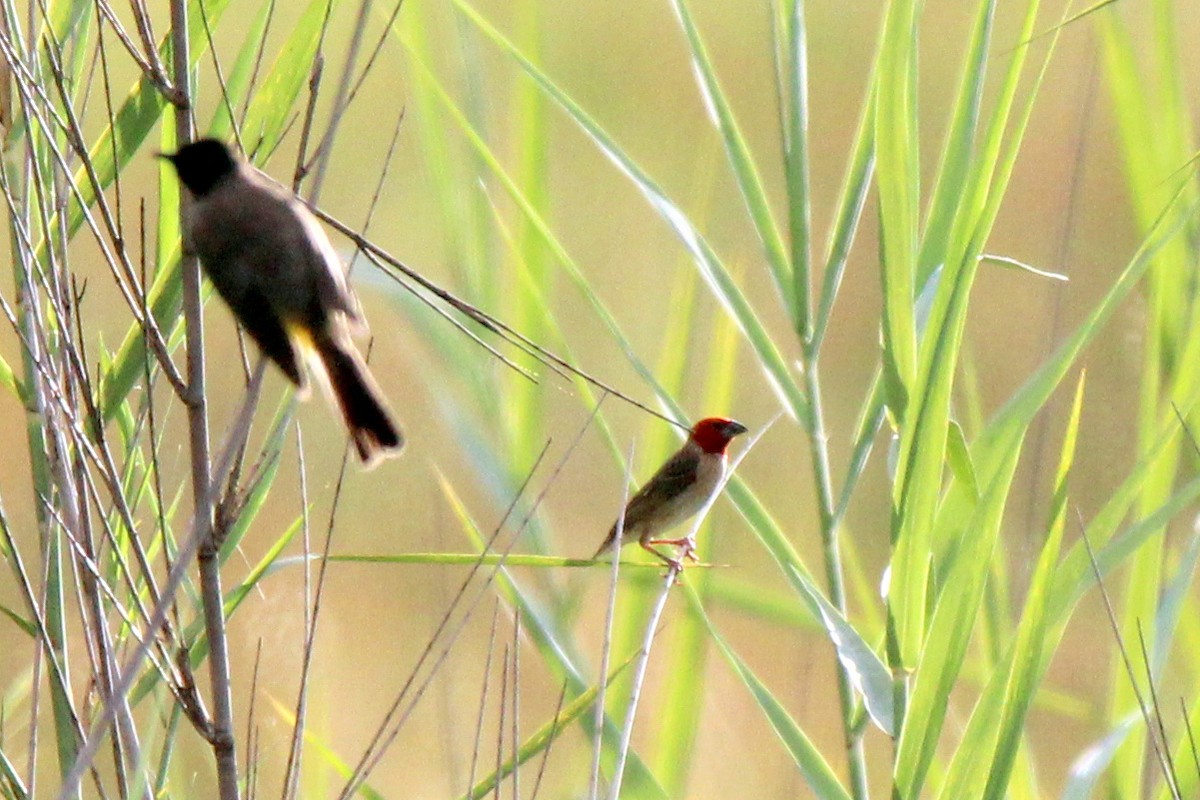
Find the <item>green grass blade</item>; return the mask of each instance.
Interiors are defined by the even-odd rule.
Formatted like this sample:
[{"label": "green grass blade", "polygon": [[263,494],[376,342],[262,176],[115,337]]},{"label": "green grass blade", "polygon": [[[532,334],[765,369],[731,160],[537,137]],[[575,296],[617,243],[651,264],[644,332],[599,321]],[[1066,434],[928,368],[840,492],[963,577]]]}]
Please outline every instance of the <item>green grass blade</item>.
[{"label": "green grass blade", "polygon": [[974,163],[972,158],[978,125],[987,69],[988,50],[994,21],[996,0],[981,1],[969,43],[958,95],[955,104],[950,128],[935,181],[918,264],[918,281],[923,281],[937,266],[946,262],[952,226],[962,201],[962,190],[969,182]]},{"label": "green grass blade", "polygon": [[[521,612],[524,628],[558,681],[566,681],[568,696],[573,699],[588,689],[589,684],[582,676],[569,635],[559,629],[513,577],[506,567],[500,567],[495,573],[496,591]],[[627,764],[625,791],[634,797],[653,797],[666,798],[667,794],[643,760],[635,752],[631,752]],[[480,529],[453,487],[444,477],[438,476],[441,487],[464,533],[475,547],[482,549],[485,541]],[[620,730],[606,713],[603,728],[604,741],[610,747],[616,747],[620,737]]]},{"label": "green grass blade", "polygon": [[[461,800],[478,800],[487,796],[516,768],[547,749],[563,732],[570,723],[577,721],[587,723],[588,719],[581,719],[585,713],[590,712],[601,687],[598,683],[576,697],[554,718],[544,724],[519,747],[515,758],[508,758],[501,767],[477,783]],[[638,658],[636,653],[610,671],[604,683],[607,688]]]},{"label": "green grass blade", "polygon": [[822,800],[850,800],[850,795],[840,783],[825,759],[802,729],[791,716],[783,705],[727,643],[715,628],[705,612],[697,594],[685,584],[691,606],[704,622],[713,641],[734,671],[747,687],[777,734],[816,797]]},{"label": "green grass blade", "polygon": [[669,225],[692,256],[696,266],[718,300],[733,318],[749,343],[788,412],[807,426],[809,418],[807,403],[784,358],[737,283],[704,238],[684,213],[596,122],[517,48],[488,22],[465,0],[454,0],[455,7],[490,41],[514,59],[522,69],[588,136],[641,191],[653,207]]},{"label": "green grass blade", "polygon": [[[727,98],[720,84],[704,43],[688,9],[687,0],[670,0],[686,36],[694,69],[706,106],[713,114],[741,194],[764,250],[767,263],[777,290],[797,330],[805,330],[807,311],[801,311],[797,305],[792,270],[787,251],[772,213],[759,172]],[[794,168],[803,171],[804,163],[801,153],[796,153],[801,163]],[[801,243],[807,247],[806,225]],[[795,178],[800,179],[802,173],[798,173]],[[798,143],[803,144],[803,135]],[[789,191],[793,188],[789,180]]]},{"label": "green grass blade", "polygon": [[908,389],[916,376],[917,358],[916,322],[914,317],[919,189],[919,160],[917,144],[916,73],[916,3],[911,0],[893,0],[888,6],[875,90],[874,132],[876,159],[875,173],[879,196],[881,268],[883,307],[884,374],[888,406],[898,418],[904,418]]},{"label": "green grass blade", "polygon": [[[810,327],[811,306],[812,239],[808,122],[809,117],[807,31],[804,0],[791,0],[791,10],[787,20],[787,74],[780,78],[780,95],[786,95],[786,132],[784,169],[787,189],[791,268],[793,279],[791,304],[795,328],[803,340],[809,341],[814,337]],[[856,138],[847,188],[851,188],[860,147],[868,138],[863,129]],[[839,214],[839,230],[852,233],[854,225],[844,225]],[[823,303],[817,314],[827,313]],[[819,321],[817,328],[824,328]]]}]

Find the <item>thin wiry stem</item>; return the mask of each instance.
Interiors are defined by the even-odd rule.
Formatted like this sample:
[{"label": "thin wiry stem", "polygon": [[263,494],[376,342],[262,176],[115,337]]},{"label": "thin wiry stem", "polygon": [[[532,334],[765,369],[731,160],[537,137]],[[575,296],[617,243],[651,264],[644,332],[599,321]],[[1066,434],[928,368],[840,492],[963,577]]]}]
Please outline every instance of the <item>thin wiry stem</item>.
[{"label": "thin wiry stem", "polygon": [[512,774],[512,795],[514,799],[520,798],[519,774],[520,724],[520,648],[521,616],[518,610],[514,615],[513,637],[512,646],[512,687],[511,737],[513,767]]},{"label": "thin wiry stem", "polygon": [[564,680],[557,702],[546,747],[543,751],[530,800],[537,800],[545,771],[548,763],[553,746],[558,737],[558,727],[569,684],[568,680]]},{"label": "thin wiry stem", "polygon": [[[237,756],[234,730],[232,691],[219,556],[220,547],[214,521],[214,502],[219,489],[211,470],[204,349],[204,332],[199,263],[195,257],[185,254],[182,258],[183,308],[187,349],[187,407],[191,477],[204,622],[209,648],[208,657],[213,710],[212,729],[207,736],[215,756],[220,800],[239,800]],[[171,0],[173,75],[181,100],[175,109],[176,141],[181,147],[192,140],[194,123],[191,111],[189,24],[186,0]],[[241,450],[240,438],[231,449],[231,455]]]},{"label": "thin wiry stem", "polygon": [[1165,782],[1175,800],[1182,800],[1177,782],[1174,764],[1157,694],[1149,653],[1147,649],[1143,626],[1140,619],[1136,621],[1141,654],[1151,701],[1151,707],[1154,713],[1153,723],[1150,727],[1151,743],[1163,772]]},{"label": "thin wiry stem", "polygon": [[605,722],[605,703],[612,648],[612,632],[614,624],[620,563],[620,544],[623,538],[629,491],[632,481],[632,471],[634,460],[634,444],[631,442],[626,464],[626,470],[621,505],[616,524],[616,534],[611,552],[609,594],[606,612],[604,635],[599,673],[599,686],[595,703],[596,707],[593,746],[593,755],[588,797],[592,800],[597,800],[599,789],[600,768]]},{"label": "thin wiry stem", "polygon": [[682,430],[687,427],[651,407],[632,398],[534,342],[506,324],[429,280],[375,243],[320,208],[309,206],[312,213],[350,240],[366,255],[384,263],[393,268],[384,272],[414,294],[420,294],[404,281],[411,281],[468,318],[536,357],[548,366],[561,368],[613,396]]},{"label": "thin wiry stem", "polygon": [[[501,774],[504,752],[504,735],[506,718],[508,685],[510,672],[509,647],[506,643],[503,651],[501,661],[502,665],[496,743],[494,772],[497,776]],[[496,780],[493,787],[493,795],[495,800],[499,800],[502,780]]]},{"label": "thin wiry stem", "polygon": [[1200,751],[1198,751],[1196,739],[1193,730],[1188,709],[1184,698],[1180,697],[1181,714],[1183,719],[1186,731],[1193,764],[1198,778],[1200,778]]},{"label": "thin wiry stem", "polygon": [[[303,608],[305,636],[299,688],[297,694],[292,735],[285,772],[283,798],[293,798],[298,790],[303,750],[303,735],[306,721],[308,692],[319,612],[319,598],[324,586],[325,562],[323,558],[318,589],[318,600],[313,604],[311,598],[310,527],[306,461],[301,428],[297,424],[296,429],[298,467],[304,557],[304,573]],[[346,464],[345,451],[326,534],[326,549],[331,541],[336,511]]]},{"label": "thin wiry stem", "polygon": [[619,800],[623,776],[631,743],[634,724],[648,665],[650,653],[669,594],[681,571],[682,559],[668,566],[662,588],[649,615],[639,656],[637,661],[625,719],[622,730],[615,768],[608,795],[609,800]]},{"label": "thin wiry stem", "polygon": [[361,0],[346,55],[345,62],[340,74],[337,87],[334,93],[327,130],[321,140],[321,150],[315,155],[316,171],[313,188],[310,194],[310,201],[314,203],[318,202],[333,148],[333,144],[343,118],[347,101],[351,76],[361,44],[370,10],[371,0]]},{"label": "thin wiry stem", "polygon": [[[1120,631],[1120,627],[1102,576],[1099,564],[1096,558],[1083,522],[1078,519],[1080,532],[1103,602],[1122,660],[1124,668],[1147,729],[1153,732],[1154,728],[1153,718],[1137,682],[1131,659]],[[1154,749],[1169,783],[1171,774],[1162,759],[1161,750],[1156,745]]]},{"label": "thin wiry stem", "polygon": [[[175,595],[184,581],[187,569],[203,543],[211,537],[212,520],[194,513],[183,545],[177,553],[175,563],[163,586],[161,600],[156,606],[147,627],[149,631],[158,630],[165,623],[173,605]],[[225,480],[231,468],[238,445],[246,436],[250,426],[254,404],[258,395],[266,363],[261,359],[213,470],[211,486],[218,486]],[[84,770],[89,769],[101,742],[113,722],[114,708],[107,703],[94,720],[72,767],[64,779],[58,797],[62,800],[73,797],[78,787]],[[140,673],[142,662],[148,657],[154,637],[146,636],[126,660],[113,690],[114,697],[126,697]],[[197,502],[197,508],[211,508],[214,500],[211,494]]]},{"label": "thin wiry stem", "polygon": [[[253,736],[256,720],[256,699],[259,688],[259,672],[260,668],[263,642],[261,636],[257,642],[253,666],[248,705],[246,729],[246,753],[245,760],[248,786],[253,786],[253,777],[257,771],[256,759],[252,749]],[[252,796],[248,790],[247,800]]]},{"label": "thin wiry stem", "polygon": [[[352,795],[380,761],[419,702],[425,690],[449,655],[463,629],[504,566],[510,553],[580,443],[596,417],[606,396],[602,396],[552,472],[546,485],[535,498],[528,512],[519,524],[456,627],[446,638],[448,640],[431,666],[428,675],[415,692],[415,696],[403,711],[399,712],[400,706],[413,683],[420,666],[431,652],[435,641],[447,624],[456,605],[465,592],[467,584],[479,569],[492,545],[498,537],[546,452],[547,446],[538,457],[503,518],[484,547],[438,628],[390,709],[350,780],[339,797],[343,799]],[[387,730],[393,716],[397,721]]]},{"label": "thin wiry stem", "polygon": [[474,787],[479,755],[481,749],[484,720],[490,684],[491,666],[494,654],[500,604],[498,600],[494,606],[483,671],[482,686],[478,708],[476,729],[471,761],[468,773],[467,793],[468,797]]}]

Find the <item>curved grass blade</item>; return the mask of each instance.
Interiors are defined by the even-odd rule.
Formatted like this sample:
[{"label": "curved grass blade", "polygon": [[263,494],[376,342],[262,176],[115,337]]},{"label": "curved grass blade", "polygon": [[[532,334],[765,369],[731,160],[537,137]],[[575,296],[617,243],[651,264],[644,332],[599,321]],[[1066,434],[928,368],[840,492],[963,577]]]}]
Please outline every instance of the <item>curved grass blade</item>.
[{"label": "curved grass blade", "polygon": [[[807,311],[801,311],[797,304],[791,265],[783,240],[773,216],[762,181],[752,155],[718,79],[704,43],[688,9],[686,0],[670,0],[687,38],[695,73],[707,108],[712,112],[742,196],[758,236],[764,248],[767,263],[781,300],[797,330],[805,330]],[[807,226],[804,226],[802,244],[807,247]],[[804,162],[801,157],[795,169],[801,169]],[[803,151],[803,139],[800,140],[798,156]]]},{"label": "curved grass blade", "polygon": [[[471,791],[461,797],[461,800],[479,800],[485,797],[516,768],[542,752],[563,733],[569,723],[576,721],[584,714],[590,710],[599,692],[600,685],[598,684],[580,694],[555,717],[543,725],[518,748],[515,758],[510,758],[497,770],[475,784]],[[604,682],[604,686],[610,686],[636,659],[639,654],[635,653],[624,662],[613,668]]]},{"label": "curved grass blade", "polygon": [[595,121],[515,46],[489,23],[465,0],[453,0],[455,7],[488,39],[514,59],[525,72],[550,98],[554,100],[616,166],[632,180],[655,209],[669,225],[688,251],[716,298],[733,318],[755,353],[772,387],[776,391],[788,413],[808,427],[810,416],[806,400],[779,350],[737,283],[704,238],[681,209],[669,199],[661,189]]},{"label": "curved grass blade", "polygon": [[688,586],[684,584],[688,599],[694,611],[704,622],[712,639],[737,675],[743,682],[763,711],[768,721],[787,749],[790,755],[816,797],[822,800],[850,800],[850,795],[840,783],[825,759],[802,729],[791,716],[783,705],[727,643],[715,628],[705,612],[697,594]]}]

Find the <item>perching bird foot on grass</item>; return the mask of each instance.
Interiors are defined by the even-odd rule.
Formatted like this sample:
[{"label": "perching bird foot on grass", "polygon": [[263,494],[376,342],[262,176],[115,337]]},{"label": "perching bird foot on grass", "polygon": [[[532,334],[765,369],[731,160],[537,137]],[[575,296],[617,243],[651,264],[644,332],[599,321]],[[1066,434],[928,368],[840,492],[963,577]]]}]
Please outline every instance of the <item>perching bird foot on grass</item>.
[{"label": "perching bird foot on grass", "polygon": [[[727,447],[734,437],[747,432],[747,427],[729,418],[711,417],[699,421],[692,429],[687,441],[629,501],[624,511],[621,541],[617,543],[618,524],[614,524],[593,559],[598,558],[607,551],[636,540],[645,549],[660,558],[672,569],[681,570],[684,558],[695,561],[694,544],[690,537],[672,540],[654,538],[693,516],[702,509],[722,482],[727,466]],[[674,559],[656,548],[655,544],[671,544],[681,548]]]}]

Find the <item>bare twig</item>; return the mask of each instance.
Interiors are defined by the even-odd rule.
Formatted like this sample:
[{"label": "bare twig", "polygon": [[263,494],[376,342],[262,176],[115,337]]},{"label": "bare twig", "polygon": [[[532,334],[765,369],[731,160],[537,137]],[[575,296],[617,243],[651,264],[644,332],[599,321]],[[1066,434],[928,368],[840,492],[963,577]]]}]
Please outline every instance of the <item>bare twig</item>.
[{"label": "bare twig", "polygon": [[467,794],[470,794],[474,786],[479,754],[481,747],[484,720],[490,683],[491,665],[493,659],[500,605],[498,599],[494,606],[484,666],[481,693],[478,708],[476,729],[471,761],[468,773]]},{"label": "bare twig", "polygon": [[[154,609],[148,628],[155,631],[164,624],[169,613],[176,593],[182,584],[187,570],[203,543],[211,539],[211,518],[206,518],[197,511],[193,516],[186,536],[162,590],[161,600]],[[211,486],[218,486],[225,480],[231,467],[237,447],[248,432],[266,362],[261,360],[213,470]],[[74,797],[84,770],[89,769],[98,747],[113,721],[114,709],[107,703],[98,715],[79,750],[74,764],[65,777],[58,796],[62,800]],[[127,659],[113,690],[113,697],[124,697],[131,690],[152,645],[152,637],[143,637],[138,646]],[[198,509],[211,508],[214,501],[211,491],[209,495],[196,503]]]},{"label": "bare twig", "polygon": [[596,707],[592,761],[588,795],[590,800],[598,798],[603,736],[606,718],[605,704],[612,648],[612,631],[614,622],[620,562],[620,543],[623,537],[629,490],[632,483],[632,471],[634,456],[634,446],[632,442],[626,462],[626,470],[621,505],[616,524],[616,530],[610,568],[609,597],[606,611],[604,635],[598,681],[599,685],[595,703]]}]

